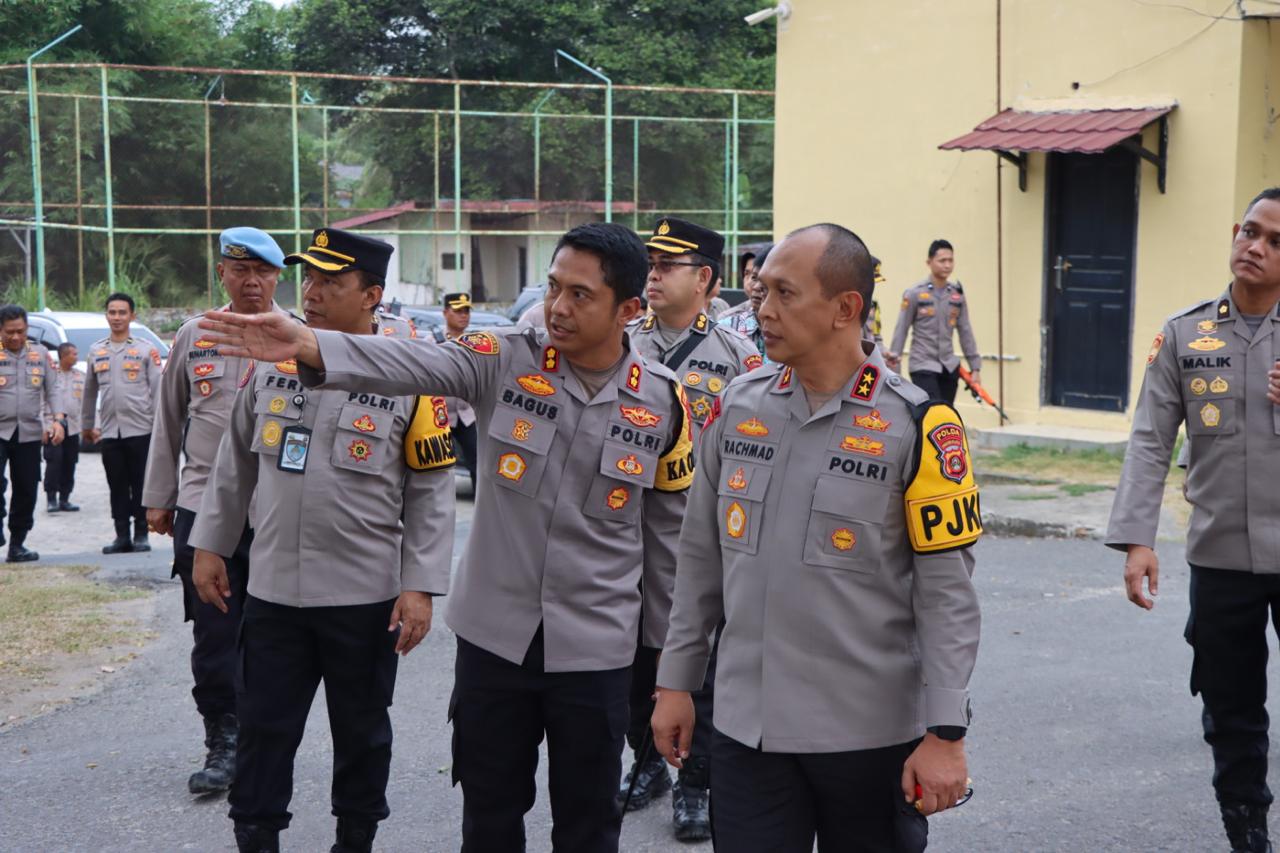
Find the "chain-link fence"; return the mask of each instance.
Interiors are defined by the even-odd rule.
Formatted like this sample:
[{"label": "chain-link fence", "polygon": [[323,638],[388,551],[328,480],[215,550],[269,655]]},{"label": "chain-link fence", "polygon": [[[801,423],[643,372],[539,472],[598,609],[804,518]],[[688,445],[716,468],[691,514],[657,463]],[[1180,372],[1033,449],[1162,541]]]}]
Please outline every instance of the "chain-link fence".
[{"label": "chain-link fence", "polygon": [[[31,98],[25,66],[0,66],[0,230],[0,287],[65,307],[92,307],[105,289],[127,289],[155,305],[208,305],[220,298],[214,273],[217,232],[232,225],[254,225],[272,233],[288,253],[306,245],[313,227],[351,227],[392,241],[397,247],[386,295],[416,305],[436,300],[443,290],[470,290],[478,300],[509,301],[525,286],[539,284],[557,235],[578,222],[607,219],[646,231],[658,215],[684,216],[726,233],[728,260],[741,245],[769,238],[772,228],[773,97],[771,92],[617,85],[464,81],[221,69],[48,63],[34,66],[35,98]],[[291,272],[279,295],[286,304],[297,297],[297,276]],[[725,286],[737,286],[737,263],[726,263]],[[586,66],[561,68],[588,77]]]}]

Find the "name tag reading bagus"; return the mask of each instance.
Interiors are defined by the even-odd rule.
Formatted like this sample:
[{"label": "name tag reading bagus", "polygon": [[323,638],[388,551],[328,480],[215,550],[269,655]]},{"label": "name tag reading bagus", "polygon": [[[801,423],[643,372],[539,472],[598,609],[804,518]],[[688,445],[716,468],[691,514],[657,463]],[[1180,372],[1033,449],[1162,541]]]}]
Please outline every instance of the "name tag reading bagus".
[{"label": "name tag reading bagus", "polygon": [[303,473],[305,470],[312,433],[311,429],[299,426],[290,426],[283,431],[282,445],[277,464],[278,470],[295,473]]}]

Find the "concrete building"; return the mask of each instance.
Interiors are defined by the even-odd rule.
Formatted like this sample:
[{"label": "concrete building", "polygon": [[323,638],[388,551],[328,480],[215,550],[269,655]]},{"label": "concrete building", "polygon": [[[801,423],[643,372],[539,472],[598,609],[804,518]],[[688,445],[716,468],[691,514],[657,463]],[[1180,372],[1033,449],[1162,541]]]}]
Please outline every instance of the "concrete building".
[{"label": "concrete building", "polygon": [[[853,227],[883,261],[887,281],[879,295],[887,340],[896,321],[901,291],[926,276],[925,255],[930,240],[944,236],[956,245],[957,277],[966,287],[980,350],[991,358],[982,378],[1016,423],[1124,430],[1132,416],[1150,343],[1167,315],[1199,299],[1217,296],[1229,281],[1228,256],[1232,225],[1256,191],[1280,182],[1280,29],[1280,5],[1259,0],[1184,0],[1174,3],[1109,0],[963,0],[959,2],[792,0],[790,15],[778,24],[774,226],[779,232],[826,219]],[[997,424],[992,410],[965,403],[961,413],[978,428]]]}]

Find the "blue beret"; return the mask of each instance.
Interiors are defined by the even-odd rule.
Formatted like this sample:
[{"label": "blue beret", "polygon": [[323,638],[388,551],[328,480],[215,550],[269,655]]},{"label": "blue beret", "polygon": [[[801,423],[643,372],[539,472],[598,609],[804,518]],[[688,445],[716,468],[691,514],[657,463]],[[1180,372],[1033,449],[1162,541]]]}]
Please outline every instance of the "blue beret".
[{"label": "blue beret", "polygon": [[221,256],[232,259],[258,259],[282,269],[284,265],[284,253],[275,240],[264,231],[250,227],[234,227],[222,231],[220,235]]}]

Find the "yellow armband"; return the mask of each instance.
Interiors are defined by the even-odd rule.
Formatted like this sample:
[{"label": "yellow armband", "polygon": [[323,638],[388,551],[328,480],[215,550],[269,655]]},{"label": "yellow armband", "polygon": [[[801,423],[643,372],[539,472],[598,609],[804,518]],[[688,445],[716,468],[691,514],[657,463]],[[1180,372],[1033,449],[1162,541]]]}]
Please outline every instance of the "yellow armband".
[{"label": "yellow armband", "polygon": [[932,553],[956,549],[973,544],[983,532],[978,488],[974,479],[967,438],[960,418],[952,407],[943,403],[930,404],[918,419],[920,444],[914,472],[906,489],[904,497],[907,528],[912,548],[918,553]]},{"label": "yellow armband", "polygon": [[415,404],[414,411],[404,437],[404,456],[406,465],[412,470],[421,471],[440,469],[454,465],[456,461],[452,435],[449,426],[449,416],[444,398],[420,396]]},{"label": "yellow armband", "polygon": [[654,488],[659,491],[674,492],[685,490],[692,484],[694,472],[694,450],[691,421],[687,400],[681,386],[677,383],[672,383],[678,405],[674,409],[673,414],[680,419],[677,429],[676,437],[672,445],[660,458],[654,482]]}]

